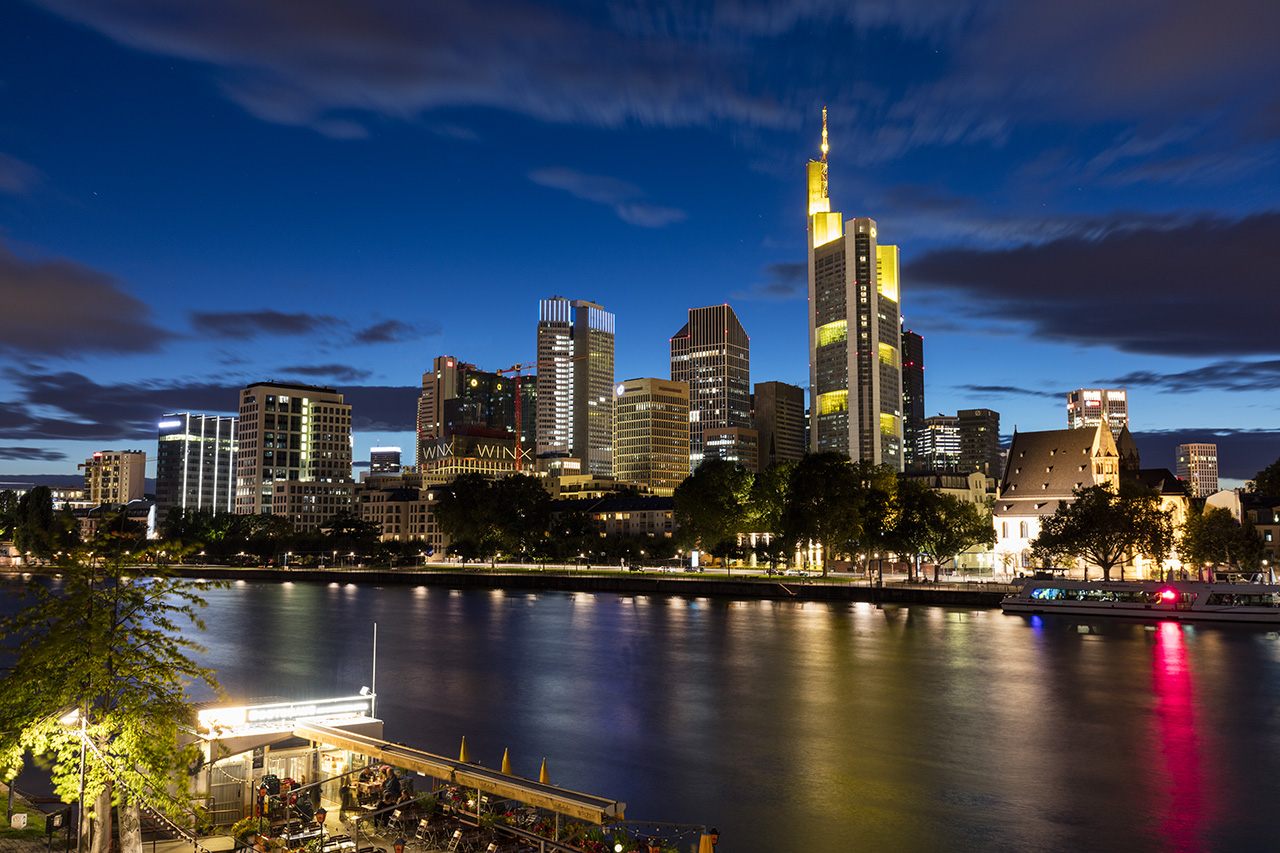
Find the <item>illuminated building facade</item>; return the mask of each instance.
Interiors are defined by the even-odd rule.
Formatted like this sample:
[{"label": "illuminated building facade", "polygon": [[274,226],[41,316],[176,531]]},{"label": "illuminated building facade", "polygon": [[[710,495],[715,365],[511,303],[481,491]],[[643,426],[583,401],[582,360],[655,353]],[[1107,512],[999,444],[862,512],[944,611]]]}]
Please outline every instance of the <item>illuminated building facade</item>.
[{"label": "illuminated building facade", "polygon": [[690,450],[689,455],[690,470],[695,469],[705,456],[704,435],[707,430],[737,427],[750,429],[751,425],[750,344],[749,339],[731,307],[726,304],[689,310],[687,323],[670,339],[671,379],[689,385]]},{"label": "illuminated building facade", "polygon": [[649,486],[655,494],[670,495],[689,473],[689,389],[686,383],[654,378],[638,378],[621,382],[616,389],[614,449],[614,469],[617,480]]},{"label": "illuminated building facade", "polygon": [[918,459],[921,471],[942,473],[954,473],[959,470],[961,445],[959,417],[940,415],[924,418],[924,427],[918,438]]},{"label": "illuminated building facade", "polygon": [[902,347],[903,427],[903,457],[905,470],[918,470],[923,467],[920,463],[918,445],[925,418],[923,337],[905,328],[901,331]]},{"label": "illuminated building facade", "polygon": [[[516,377],[481,370],[452,356],[440,356],[433,360],[433,369],[422,376],[422,391],[418,405],[417,467],[421,473],[454,475],[466,471],[481,471],[485,473],[507,473],[516,471],[516,402],[518,389],[524,389],[521,418],[531,425],[534,406],[532,377]],[[525,434],[523,469],[531,467],[533,444],[531,435]]]},{"label": "illuminated building facade", "polygon": [[777,381],[755,383],[752,400],[753,418],[759,441],[759,470],[764,471],[781,461],[799,461],[806,452],[806,421],[804,388]]},{"label": "illuminated building facade", "polygon": [[614,367],[614,315],[595,302],[554,297],[540,302],[537,336],[537,455],[539,459],[577,459],[580,473],[592,475],[612,475],[613,469]]},{"label": "illuminated building facade", "polygon": [[241,391],[239,415],[239,447],[237,452],[235,511],[240,514],[270,514],[288,517],[298,532],[314,531],[339,512],[353,510],[351,408],[340,393],[331,388],[298,384],[254,382]]},{"label": "illuminated building facade", "polygon": [[755,430],[742,427],[718,427],[706,429],[704,433],[704,459],[719,459],[741,465],[749,470],[754,472],[759,470],[759,437]]},{"label": "illuminated building facade", "polygon": [[218,513],[235,511],[235,461],[238,443],[236,417],[183,413],[165,414],[158,424],[158,450],[156,458],[156,500],[157,514],[162,521],[168,511],[174,507]]},{"label": "illuminated building facade", "polygon": [[96,452],[77,468],[84,471],[84,495],[92,505],[108,504],[121,505],[144,498],[146,454],[139,450]]},{"label": "illuminated building facade", "polygon": [[1129,422],[1126,391],[1118,389],[1079,389],[1069,392],[1067,411],[1069,429],[1093,428],[1105,418],[1114,438],[1118,438],[1122,430]]},{"label": "illuminated building facade", "polygon": [[370,473],[374,475],[399,474],[401,470],[401,447],[379,446],[370,449]]},{"label": "illuminated building facade", "polygon": [[808,259],[811,413],[811,451],[838,452],[856,460],[903,469],[902,386],[898,247],[878,244],[875,220],[859,217],[844,223],[841,213],[831,211],[827,188],[827,141],[824,112],[822,160],[808,162]]},{"label": "illuminated building facade", "polygon": [[1176,477],[1186,483],[1192,496],[1198,498],[1206,497],[1218,491],[1218,465],[1216,444],[1208,443],[1187,443],[1178,446],[1176,454]]}]

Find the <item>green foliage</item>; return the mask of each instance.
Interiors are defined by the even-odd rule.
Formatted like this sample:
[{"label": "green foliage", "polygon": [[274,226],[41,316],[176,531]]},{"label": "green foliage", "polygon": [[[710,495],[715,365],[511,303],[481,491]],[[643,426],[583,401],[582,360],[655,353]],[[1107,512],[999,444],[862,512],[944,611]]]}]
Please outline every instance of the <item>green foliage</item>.
[{"label": "green foliage", "polygon": [[38,559],[47,560],[53,557],[57,552],[73,547],[79,535],[74,520],[67,514],[59,514],[54,512],[51,489],[46,486],[36,486],[19,498],[13,511],[13,543],[20,552],[29,553]]},{"label": "green foliage", "polygon": [[928,554],[940,566],[972,547],[982,544],[995,544],[995,534],[988,509],[935,490],[918,480],[905,478],[899,484],[897,513],[894,524],[887,537],[891,548],[903,554]]},{"label": "green foliage", "polygon": [[1280,458],[1275,462],[1258,472],[1251,481],[1251,489],[1260,494],[1276,497],[1280,497]]},{"label": "green foliage", "polygon": [[716,458],[706,460],[674,490],[674,514],[681,543],[686,547],[699,547],[711,554],[726,554],[736,546],[736,538],[739,533],[746,532],[753,475],[741,465]]},{"label": "green foliage", "polygon": [[859,493],[861,485],[848,458],[841,453],[828,452],[808,455],[799,462],[792,476],[788,502],[785,507],[782,520],[786,543],[795,548],[808,542],[817,542],[822,548],[825,559],[829,561],[849,552],[862,534],[861,501]]},{"label": "green foliage", "polygon": [[269,821],[265,818],[249,816],[244,818],[232,825],[230,829],[230,834],[237,839],[243,840],[248,836],[254,834],[264,834],[268,832],[270,827]]},{"label": "green foliage", "polygon": [[0,541],[12,541],[16,519],[19,498],[14,490],[2,490],[0,494]]},{"label": "green foliage", "polygon": [[[61,584],[51,589],[34,584],[25,590],[35,601],[19,613],[0,621],[0,655],[15,662],[0,682],[0,775],[10,777],[22,767],[27,753],[51,759],[55,791],[64,802],[75,802],[80,792],[80,759],[85,756],[84,802],[118,802],[126,795],[175,815],[184,814],[189,803],[186,771],[200,753],[197,747],[178,747],[178,735],[194,714],[183,692],[188,682],[201,681],[216,689],[215,675],[189,658],[201,648],[183,634],[184,629],[203,627],[198,611],[205,603],[198,593],[214,584],[176,579],[159,568],[151,578],[131,577],[121,560],[93,558],[78,551],[62,572]],[[95,808],[94,816],[104,837],[110,838],[110,809]]]},{"label": "green foliage", "polygon": [[550,496],[536,479],[517,474],[495,481],[478,474],[465,474],[456,478],[442,494],[433,512],[440,528],[452,541],[451,550],[466,560],[487,558],[501,551],[518,557],[542,550],[550,522]]},{"label": "green foliage", "polygon": [[1189,516],[1182,526],[1178,549],[1179,555],[1185,564],[1196,567],[1206,564],[1223,565],[1246,570],[1258,570],[1260,566],[1264,548],[1262,540],[1250,522],[1238,522],[1229,510],[1219,507],[1206,507],[1201,514]]},{"label": "green foliage", "polygon": [[1137,553],[1159,563],[1168,558],[1173,542],[1173,527],[1170,514],[1160,508],[1159,495],[1132,481],[1122,479],[1118,493],[1105,486],[1094,486],[1075,490],[1075,501],[1060,503],[1054,514],[1043,521],[1040,535],[1031,543],[1033,556],[1038,559],[1081,559],[1102,569],[1104,578],[1109,580],[1111,569],[1120,564],[1123,581],[1123,562]]}]

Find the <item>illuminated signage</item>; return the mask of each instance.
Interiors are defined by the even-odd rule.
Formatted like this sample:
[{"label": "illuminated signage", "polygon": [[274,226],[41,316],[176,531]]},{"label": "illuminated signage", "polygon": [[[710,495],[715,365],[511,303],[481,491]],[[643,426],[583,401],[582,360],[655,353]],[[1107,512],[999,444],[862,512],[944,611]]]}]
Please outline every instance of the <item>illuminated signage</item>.
[{"label": "illuminated signage", "polygon": [[182,420],[166,420],[158,423],[158,429],[165,429],[178,427],[182,425]]},{"label": "illuminated signage", "polygon": [[247,726],[256,728],[272,724],[283,724],[293,720],[333,717],[345,717],[371,714],[371,696],[355,696],[301,703],[280,703],[251,706],[217,707],[201,710],[198,714],[198,727],[203,730],[232,730]]}]

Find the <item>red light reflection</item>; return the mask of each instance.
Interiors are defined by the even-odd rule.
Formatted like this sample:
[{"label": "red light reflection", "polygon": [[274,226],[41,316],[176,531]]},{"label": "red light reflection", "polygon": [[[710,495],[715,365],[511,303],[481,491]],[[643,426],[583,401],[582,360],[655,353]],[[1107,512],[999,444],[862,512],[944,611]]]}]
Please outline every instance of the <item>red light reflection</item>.
[{"label": "red light reflection", "polygon": [[1212,811],[1205,775],[1201,736],[1196,717],[1197,707],[1192,674],[1188,666],[1186,645],[1182,626],[1174,622],[1162,622],[1157,629],[1153,657],[1154,727],[1157,751],[1154,769],[1160,781],[1155,783],[1159,804],[1156,809],[1161,837],[1165,840],[1165,849],[1194,850],[1201,848],[1198,832]]}]

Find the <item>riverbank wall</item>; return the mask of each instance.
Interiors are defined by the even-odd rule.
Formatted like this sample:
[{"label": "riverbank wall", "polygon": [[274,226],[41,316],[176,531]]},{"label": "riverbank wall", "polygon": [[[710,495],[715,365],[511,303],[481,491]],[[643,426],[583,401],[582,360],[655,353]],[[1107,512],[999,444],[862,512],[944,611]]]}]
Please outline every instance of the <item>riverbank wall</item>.
[{"label": "riverbank wall", "polygon": [[493,589],[580,592],[632,595],[660,595],[746,599],[837,601],[975,607],[997,607],[1009,588],[1002,584],[932,584],[829,582],[787,578],[774,580],[701,577],[694,578],[634,573],[593,574],[582,572],[504,572],[500,570],[466,571],[418,571],[410,569],[376,569],[350,570],[233,568],[208,566],[175,567],[176,573],[193,578],[279,582],[350,583],[384,586],[406,585],[466,589]]}]

